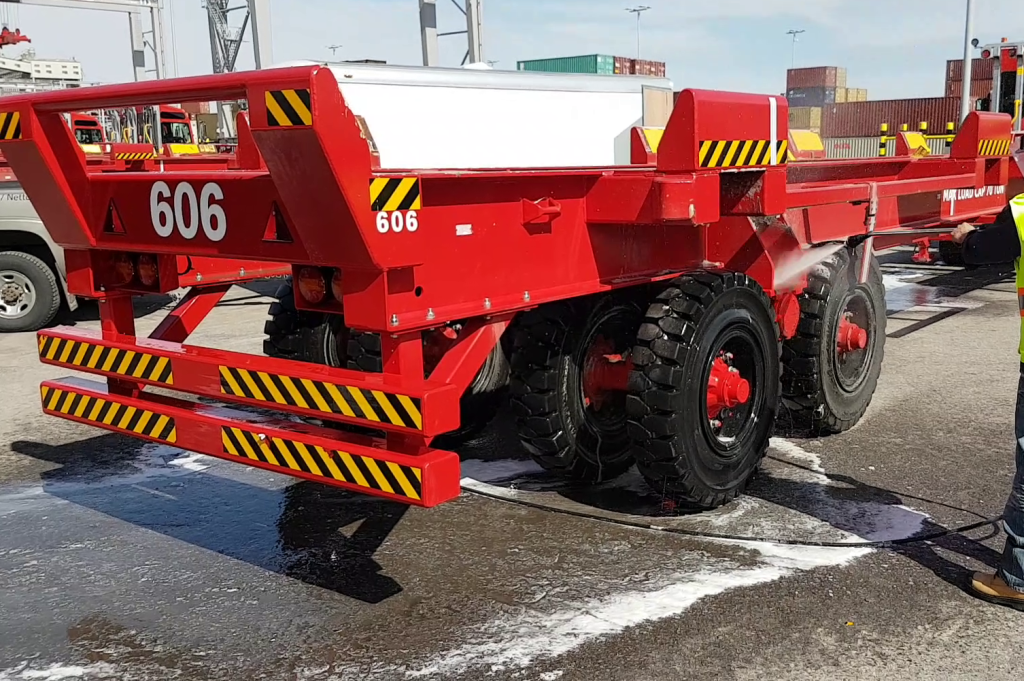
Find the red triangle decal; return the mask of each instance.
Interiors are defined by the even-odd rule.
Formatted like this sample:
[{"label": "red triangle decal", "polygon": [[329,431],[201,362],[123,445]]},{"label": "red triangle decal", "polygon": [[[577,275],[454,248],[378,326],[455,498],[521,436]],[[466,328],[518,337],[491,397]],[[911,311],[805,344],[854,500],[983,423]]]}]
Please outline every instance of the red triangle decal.
[{"label": "red triangle decal", "polygon": [[275,201],[265,230],[263,241],[283,243],[292,243],[293,239],[282,212]]},{"label": "red triangle decal", "polygon": [[126,231],[118,211],[112,198],[108,206],[104,229],[104,233],[119,234],[125,234]]}]

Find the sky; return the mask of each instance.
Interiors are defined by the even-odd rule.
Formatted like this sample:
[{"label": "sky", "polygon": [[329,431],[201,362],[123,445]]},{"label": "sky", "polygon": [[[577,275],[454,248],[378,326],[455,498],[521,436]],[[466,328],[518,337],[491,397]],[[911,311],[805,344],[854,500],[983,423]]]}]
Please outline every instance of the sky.
[{"label": "sky", "polygon": [[[785,89],[785,72],[792,60],[790,29],[804,30],[796,46],[796,66],[846,66],[849,86],[867,88],[870,99],[942,96],[946,59],[962,57],[966,0],[642,0],[484,0],[484,57],[498,69],[513,69],[520,59],[600,53],[636,57],[637,49],[636,20],[625,8],[639,4],[651,6],[641,19],[641,57],[668,62],[668,74],[676,90],[689,87],[777,94]],[[274,61],[302,59],[332,60],[330,45],[339,45],[335,59],[379,59],[398,64],[421,64],[417,0],[271,0]],[[39,58],[72,58],[81,62],[89,82],[123,82],[132,78],[127,15],[103,11],[0,5],[0,18],[30,37]],[[164,0],[171,69],[184,76],[211,72],[209,37],[203,0]],[[1019,9],[1021,0],[976,0],[975,35],[983,42],[997,42],[1002,37],[1024,41],[1024,11]],[[463,30],[466,21],[451,0],[438,0],[439,31]],[[458,66],[466,49],[464,35],[440,38],[442,65]],[[238,68],[253,67],[251,42],[244,44]],[[5,48],[6,54],[17,54],[20,48]]]}]

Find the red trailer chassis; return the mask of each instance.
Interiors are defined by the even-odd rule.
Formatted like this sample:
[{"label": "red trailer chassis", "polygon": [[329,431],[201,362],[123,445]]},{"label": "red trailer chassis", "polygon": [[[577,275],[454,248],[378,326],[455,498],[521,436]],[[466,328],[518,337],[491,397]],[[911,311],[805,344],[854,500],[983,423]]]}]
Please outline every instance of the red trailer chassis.
[{"label": "red trailer chassis", "polygon": [[[781,392],[799,402],[817,355],[798,356],[810,344],[875,365],[884,337],[870,308],[879,294],[846,281],[851,305],[819,333],[828,297],[813,274],[777,283],[778,269],[808,246],[871,234],[876,248],[910,241],[885,232],[940,225],[943,191],[1006,187],[1009,158],[989,153],[1011,137],[1009,116],[972,112],[946,156],[786,163],[787,102],[779,97],[692,90],[682,92],[653,162],[638,166],[564,169],[379,170],[364,129],[345,103],[331,70],[317,66],[112,86],[3,98],[0,111],[20,114],[20,135],[0,145],[55,241],[67,249],[69,287],[77,295],[101,297],[102,333],[60,328],[38,333],[41,361],[102,377],[105,383],[68,379],[43,383],[42,400],[46,413],[238,462],[417,505],[432,506],[459,495],[457,454],[432,447],[434,438],[460,427],[460,401],[512,325],[512,389],[525,445],[550,468],[585,479],[603,479],[638,457],[648,479],[704,508],[724,502],[740,491],[766,449]],[[349,340],[373,338],[377,373],[181,345],[226,288],[199,286],[148,340],[135,337],[130,296],[177,287],[179,256],[291,263],[297,308],[342,323]],[[60,116],[63,111],[243,98],[249,101],[249,122],[241,121],[235,167],[166,164],[150,159],[114,170],[89,166]],[[243,410],[228,410],[155,394],[149,386],[215,399]],[[246,407],[268,407],[324,426],[253,415]],[[860,257],[853,249],[829,267],[851,272]],[[996,198],[974,209],[975,216],[992,212]],[[703,445],[686,439],[699,430]]]}]

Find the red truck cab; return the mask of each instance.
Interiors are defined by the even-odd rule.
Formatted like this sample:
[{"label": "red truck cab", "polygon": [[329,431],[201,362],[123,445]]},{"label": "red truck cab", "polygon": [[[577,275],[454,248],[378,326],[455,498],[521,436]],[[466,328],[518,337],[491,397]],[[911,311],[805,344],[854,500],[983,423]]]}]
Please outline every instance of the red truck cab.
[{"label": "red truck cab", "polygon": [[105,132],[97,117],[84,114],[73,113],[70,117],[70,122],[72,130],[78,142],[83,145],[92,144],[101,144],[107,141]]}]

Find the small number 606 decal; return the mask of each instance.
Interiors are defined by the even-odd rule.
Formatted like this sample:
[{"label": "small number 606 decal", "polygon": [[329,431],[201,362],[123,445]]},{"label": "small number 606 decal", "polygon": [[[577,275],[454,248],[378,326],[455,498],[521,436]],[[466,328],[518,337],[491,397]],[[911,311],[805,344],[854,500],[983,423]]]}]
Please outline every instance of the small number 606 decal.
[{"label": "small number 606 decal", "polygon": [[399,233],[403,231],[412,232],[416,232],[418,228],[418,217],[416,211],[410,210],[411,211],[378,212],[376,219],[376,225],[379,233],[384,234],[391,232]]}]

